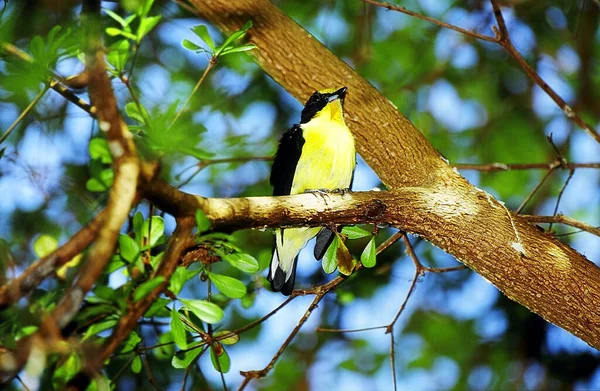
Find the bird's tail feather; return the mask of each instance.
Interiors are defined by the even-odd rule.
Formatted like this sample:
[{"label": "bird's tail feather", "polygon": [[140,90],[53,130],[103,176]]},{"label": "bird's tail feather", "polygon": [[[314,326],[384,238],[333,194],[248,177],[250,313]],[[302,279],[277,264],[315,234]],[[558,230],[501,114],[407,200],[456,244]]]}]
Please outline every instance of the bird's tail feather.
[{"label": "bird's tail feather", "polygon": [[272,290],[276,292],[279,291],[284,295],[289,296],[293,290],[295,282],[296,268],[298,257],[295,258],[292,267],[287,272],[282,269],[279,262],[278,252],[275,248],[274,250],[268,275],[268,279],[271,284]]}]

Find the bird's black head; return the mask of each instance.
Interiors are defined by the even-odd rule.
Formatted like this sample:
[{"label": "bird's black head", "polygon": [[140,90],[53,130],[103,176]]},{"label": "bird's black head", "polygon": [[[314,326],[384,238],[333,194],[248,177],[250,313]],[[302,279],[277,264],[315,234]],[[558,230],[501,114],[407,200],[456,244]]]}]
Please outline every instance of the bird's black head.
[{"label": "bird's black head", "polygon": [[309,122],[311,119],[329,103],[338,99],[343,102],[347,91],[347,87],[343,87],[337,90],[331,89],[321,90],[316,92],[310,97],[306,103],[304,108],[301,114],[301,124]]}]

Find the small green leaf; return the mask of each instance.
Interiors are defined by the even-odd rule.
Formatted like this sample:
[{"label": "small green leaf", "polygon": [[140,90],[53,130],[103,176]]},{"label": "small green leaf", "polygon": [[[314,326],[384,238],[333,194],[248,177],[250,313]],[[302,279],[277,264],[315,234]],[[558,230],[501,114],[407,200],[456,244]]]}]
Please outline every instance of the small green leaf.
[{"label": "small green leaf", "polygon": [[191,29],[198,37],[203,40],[214,53],[215,50],[215,45],[213,40],[208,31],[208,28],[204,25],[197,25],[191,28]]},{"label": "small green leaf", "polygon": [[84,341],[89,338],[101,332],[114,327],[117,323],[117,319],[112,318],[92,324],[86,331],[82,339]]},{"label": "small green leaf", "polygon": [[144,315],[145,318],[158,317],[167,317],[170,315],[170,311],[165,307],[169,302],[169,300],[164,298],[158,298],[148,309]]},{"label": "small green leaf", "polygon": [[173,337],[171,332],[161,334],[158,338],[157,345],[161,345],[156,348],[151,350],[155,357],[160,360],[165,360],[169,359],[173,356],[175,352],[175,348],[173,342]]},{"label": "small green leaf", "polygon": [[143,241],[143,248],[151,248],[155,246],[164,233],[164,221],[162,217],[158,216],[152,216],[151,219],[146,219],[142,225]]},{"label": "small green leaf", "polygon": [[181,352],[176,353],[173,357],[171,363],[174,368],[181,369],[187,368],[196,358],[200,354],[202,350],[201,348],[192,349],[187,351]]},{"label": "small green leaf", "polygon": [[248,21],[241,29],[234,32],[229,36],[226,39],[220,47],[216,49],[214,55],[219,56],[224,50],[228,49],[231,44],[234,43],[243,37],[246,33],[252,26],[252,21]]},{"label": "small green leaf", "polygon": [[244,45],[230,48],[222,51],[221,56],[227,55],[227,54],[243,52],[255,49],[257,48],[257,46],[253,44],[248,44]]},{"label": "small green leaf", "polygon": [[129,352],[133,351],[138,344],[142,340],[140,336],[134,331],[132,331],[127,338],[120,347],[119,352]]},{"label": "small green leaf", "polygon": [[365,267],[370,268],[375,266],[376,262],[376,250],[375,239],[373,236],[364,249],[362,253],[360,258],[361,262]]},{"label": "small green leaf", "polygon": [[53,251],[58,247],[58,243],[56,239],[49,235],[41,235],[34,241],[33,246],[34,253],[40,258],[41,258],[49,254]]},{"label": "small green leaf", "polygon": [[246,287],[243,282],[234,278],[227,276],[211,273],[209,273],[209,278],[217,288],[225,295],[230,298],[240,298],[246,295],[247,291]]},{"label": "small green leaf", "polygon": [[140,373],[140,372],[142,368],[142,361],[139,355],[136,355],[131,364],[131,369],[133,373]]},{"label": "small green leaf", "polygon": [[176,297],[178,295],[188,278],[188,274],[185,267],[180,266],[176,268],[176,269],[171,277],[169,289]]},{"label": "small green leaf", "polygon": [[186,154],[200,160],[213,158],[214,154],[206,151],[199,148],[195,147],[180,146],[179,149],[180,152]]},{"label": "small green leaf", "polygon": [[371,236],[371,233],[368,231],[363,229],[356,226],[345,226],[347,227],[343,227],[341,233],[347,236],[349,240],[359,239],[364,237]]},{"label": "small green leaf", "polygon": [[182,45],[185,49],[196,52],[206,51],[205,49],[198,45],[187,39],[183,39],[182,41]]},{"label": "small green leaf", "polygon": [[109,27],[104,31],[110,36],[116,36],[121,34],[122,30],[114,27]]},{"label": "small green leaf", "polygon": [[140,22],[140,25],[137,32],[137,37],[136,41],[139,43],[160,21],[162,16],[158,15],[156,16],[143,18]]},{"label": "small green leaf", "polygon": [[104,164],[111,164],[113,160],[107,143],[106,139],[97,137],[98,138],[94,138],[90,141],[89,148],[90,159],[98,159]]},{"label": "small green leaf", "polygon": [[180,318],[179,312],[173,309],[171,312],[171,332],[173,336],[173,340],[177,346],[181,349],[187,349],[188,345],[187,341],[186,332],[183,324]]},{"label": "small green leaf", "polygon": [[120,255],[128,262],[134,262],[137,257],[140,253],[140,250],[135,240],[127,235],[121,234],[118,241],[119,243],[119,247]]},{"label": "small green leaf", "polygon": [[204,300],[186,299],[181,299],[181,302],[200,319],[205,322],[213,324],[221,321],[224,315],[223,311],[220,307],[213,303]]},{"label": "small green leaf", "polygon": [[135,235],[136,242],[141,245],[142,241],[142,231],[144,219],[142,213],[138,211],[134,216],[133,219],[133,227]]},{"label": "small green leaf", "polygon": [[333,273],[337,267],[337,252],[339,245],[339,239],[337,234],[332,241],[323,258],[322,263],[322,267],[325,272],[329,274]]},{"label": "small green leaf", "polygon": [[107,55],[107,60],[118,72],[122,72],[125,67],[128,58],[130,53],[130,45],[128,40],[124,39],[118,41],[114,43],[109,47],[109,51]]},{"label": "small green leaf", "polygon": [[119,23],[122,27],[126,27],[128,25],[126,21],[117,14],[112,11],[108,9],[103,9],[103,11],[113,19]]},{"label": "small green leaf", "polygon": [[[219,342],[225,345],[232,345],[238,343],[240,338],[238,334],[235,334],[231,336],[223,339],[220,339]],[[221,336],[231,334],[231,331],[225,330],[221,330],[223,331],[218,331],[213,334],[213,336],[215,339]]]},{"label": "small green leaf", "polygon": [[134,303],[139,301],[145,297],[149,294],[163,282],[165,281],[164,276],[159,276],[147,281],[142,284],[135,290],[133,298]]},{"label": "small green leaf", "polygon": [[[125,105],[125,111],[128,116],[132,119],[142,124],[146,124],[145,118],[149,118],[149,116],[148,112],[141,104],[138,108],[138,105],[134,102],[130,102]],[[140,112],[140,108],[141,106],[142,112]]]},{"label": "small green leaf", "polygon": [[338,238],[337,259],[338,271],[343,274],[347,276],[351,275],[356,263],[354,259],[348,250],[343,240],[339,236]]},{"label": "small green leaf", "polygon": [[220,343],[216,342],[211,345],[210,349],[210,353],[211,359],[213,366],[218,372],[225,373],[229,372],[231,364],[230,359],[226,351]]},{"label": "small green leaf", "polygon": [[205,214],[201,209],[197,209],[195,216],[199,234],[205,232],[209,230],[211,226],[211,222],[210,221]]},{"label": "small green leaf", "polygon": [[259,266],[258,262],[255,258],[248,254],[242,253],[235,253],[226,255],[223,259],[230,263],[233,266],[247,273],[255,273],[259,270]]}]

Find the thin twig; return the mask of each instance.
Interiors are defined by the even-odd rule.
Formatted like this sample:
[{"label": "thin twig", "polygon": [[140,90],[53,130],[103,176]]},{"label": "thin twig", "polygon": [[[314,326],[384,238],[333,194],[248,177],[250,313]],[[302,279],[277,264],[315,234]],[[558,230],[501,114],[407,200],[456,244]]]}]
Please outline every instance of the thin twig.
[{"label": "thin twig", "polygon": [[394,333],[390,331],[390,361],[392,374],[393,390],[396,391],[397,389],[397,383],[395,365],[395,346]]},{"label": "thin twig", "polygon": [[516,214],[519,214],[531,199],[537,192],[545,182],[556,169],[560,165],[556,164],[558,165],[553,166],[544,176],[542,179],[528,195],[516,211]]},{"label": "thin twig", "polygon": [[374,5],[380,7],[399,12],[412,16],[416,18],[424,20],[439,26],[453,30],[471,37],[489,42],[497,43],[496,38],[489,36],[484,35],[456,26],[422,15],[406,9],[406,8],[388,3],[371,0],[362,0],[363,2]]},{"label": "thin twig", "polygon": [[317,332],[321,332],[342,333],[347,333],[360,332],[374,330],[386,328],[388,326],[372,326],[374,327],[369,327],[357,329],[338,329],[324,328],[318,327],[314,330]]},{"label": "thin twig", "polygon": [[147,354],[140,354],[140,357],[144,366],[149,383],[152,385],[155,390],[159,391],[161,390],[157,383],[152,374],[151,368],[148,361]]},{"label": "thin twig", "polygon": [[175,117],[169,126],[169,128],[173,126],[178,119],[185,110],[192,98],[203,82],[209,72],[213,67],[216,63],[217,60],[216,57],[211,57],[205,70],[195,86],[191,93],[186,100],[184,104],[175,116]]},{"label": "thin twig", "polygon": [[[553,215],[556,215],[558,211],[559,205],[561,201],[563,195],[570,181],[573,176],[575,171],[572,168],[569,172],[568,176],[560,191],[553,211]],[[552,228],[552,222],[547,229],[551,230]]]},{"label": "thin twig", "polygon": [[554,101],[565,114],[570,119],[598,142],[600,142],[600,135],[592,126],[587,123],[576,113],[574,109],[565,102],[539,75],[524,59],[514,46],[510,38],[501,10],[498,0],[490,0],[494,11],[494,15],[498,24],[498,28],[494,27],[497,43],[503,47],[518,63],[523,70],[529,77],[533,81]]},{"label": "thin twig", "polygon": [[559,213],[555,215],[551,216],[522,215],[518,216],[532,223],[558,223],[574,227],[590,233],[600,237],[600,227],[595,227],[586,223],[581,222],[577,220]]},{"label": "thin twig", "polygon": [[17,126],[29,113],[33,108],[45,94],[48,90],[50,86],[45,86],[23,111],[17,118],[0,138],[0,144],[6,140]]},{"label": "thin twig", "polygon": [[[550,170],[555,164],[555,162],[541,163],[508,164],[504,163],[498,163],[481,164],[475,164],[463,163],[453,164],[452,166],[460,170],[472,170],[488,172],[519,170],[526,170],[539,169]],[[568,163],[565,165],[561,165],[556,169],[564,169],[573,170],[581,168],[600,169],[600,162],[596,163]]]}]

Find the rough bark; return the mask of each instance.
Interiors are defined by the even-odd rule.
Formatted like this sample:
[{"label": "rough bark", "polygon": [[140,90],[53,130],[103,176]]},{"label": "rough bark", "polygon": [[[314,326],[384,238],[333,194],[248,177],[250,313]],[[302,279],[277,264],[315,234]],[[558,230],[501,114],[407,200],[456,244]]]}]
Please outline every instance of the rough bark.
[{"label": "rough bark", "polygon": [[[227,33],[240,28],[249,18],[255,23],[249,34],[249,41],[257,45],[258,50],[252,51],[260,67],[294,96],[303,100],[318,88],[348,86],[349,91],[346,103],[346,120],[356,138],[358,152],[395,194],[402,194],[395,200],[379,200],[385,204],[387,213],[396,213],[394,223],[404,229],[418,234],[451,254],[495,285],[506,295],[555,324],[578,336],[596,348],[600,348],[600,311],[598,307],[600,296],[600,269],[580,254],[506,209],[504,205],[470,184],[449,166],[413,125],[399,113],[392,103],[352,69],[281,11],[267,0],[190,0],[200,15]],[[299,199],[306,200],[306,195],[266,202],[262,199],[211,200],[183,197],[186,201],[197,202],[216,223],[224,218],[238,218],[246,226],[269,225],[266,216],[290,219],[314,218],[314,213]],[[324,220],[332,215],[322,214],[319,218]]]}]

